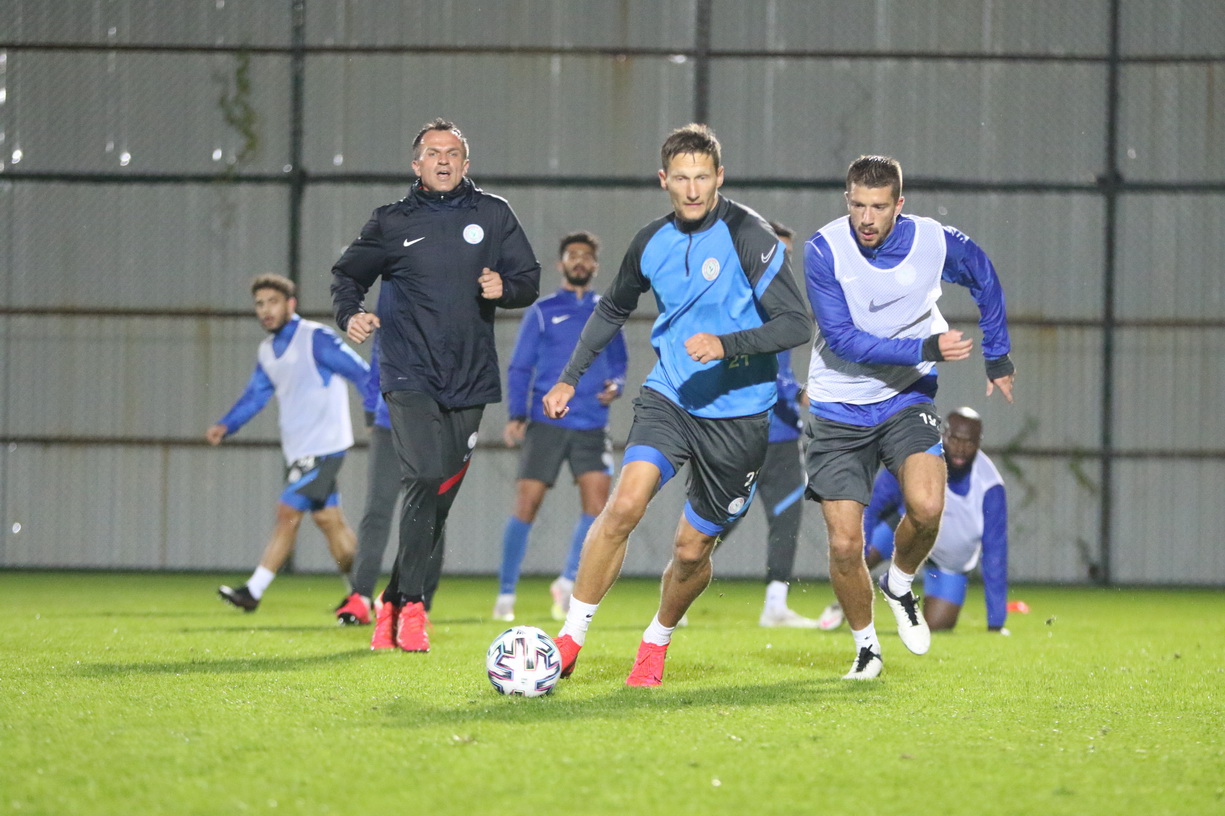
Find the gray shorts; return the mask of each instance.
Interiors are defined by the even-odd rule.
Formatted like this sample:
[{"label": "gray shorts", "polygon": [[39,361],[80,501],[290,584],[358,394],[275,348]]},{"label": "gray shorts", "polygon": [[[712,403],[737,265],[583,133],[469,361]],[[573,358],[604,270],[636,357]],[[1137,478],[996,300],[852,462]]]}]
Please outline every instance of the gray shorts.
[{"label": "gray shorts", "polygon": [[806,457],[805,462],[808,479],[807,496],[815,501],[834,500],[853,500],[866,506],[870,503],[874,478],[881,462],[896,476],[907,456],[927,452],[942,456],[941,423],[933,403],[927,402],[906,407],[877,426],[865,427],[836,422],[809,413],[805,426]]},{"label": "gray shorts", "polygon": [[661,470],[661,486],[686,463],[690,463],[685,518],[698,530],[707,535],[718,535],[732,521],[744,514],[756,490],[756,480],[765,460],[769,431],[769,412],[739,418],[713,419],[693,416],[654,390],[644,387],[634,402],[634,419],[628,436],[623,464],[646,460]]},{"label": "gray shorts", "polygon": [[550,487],[554,485],[563,463],[567,463],[574,478],[593,471],[611,475],[613,462],[611,441],[605,429],[575,430],[543,422],[530,422],[526,429],[517,478],[541,481]]}]

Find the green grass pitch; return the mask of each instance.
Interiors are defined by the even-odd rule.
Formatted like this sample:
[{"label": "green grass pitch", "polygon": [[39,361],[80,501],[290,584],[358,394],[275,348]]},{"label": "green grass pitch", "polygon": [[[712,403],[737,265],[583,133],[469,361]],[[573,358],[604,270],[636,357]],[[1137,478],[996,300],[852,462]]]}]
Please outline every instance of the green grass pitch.
[{"label": "green grass pitch", "polygon": [[[674,639],[662,689],[631,689],[622,685],[642,631],[656,606],[656,582],[625,579],[615,586],[597,616],[573,677],[543,699],[505,698],[493,691],[484,674],[483,652],[503,626],[487,619],[496,589],[493,579],[447,578],[434,605],[433,650],[427,655],[369,652],[370,628],[337,628],[330,611],[342,593],[335,577],[287,576],[277,580],[254,615],[226,608],[214,595],[220,576],[3,572],[0,580],[0,814],[41,814],[515,814],[1204,814],[1225,812],[1225,597],[1220,591],[1014,587],[1033,612],[1010,617],[1011,638],[986,634],[981,595],[972,588],[958,632],[935,635],[929,655],[914,657],[902,647],[883,602],[876,609],[887,668],[877,682],[842,681],[854,652],[848,631],[763,630],[756,625],[764,590],[758,582],[714,581]],[[548,615],[547,580],[529,579],[520,587],[519,621],[557,632]],[[794,585],[791,606],[814,617],[832,596],[827,584]]]}]

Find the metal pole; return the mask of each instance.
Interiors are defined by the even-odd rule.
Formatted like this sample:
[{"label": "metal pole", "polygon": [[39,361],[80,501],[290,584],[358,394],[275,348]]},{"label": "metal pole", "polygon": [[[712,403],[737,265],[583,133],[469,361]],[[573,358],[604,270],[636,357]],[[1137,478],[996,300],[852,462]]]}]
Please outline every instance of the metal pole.
[{"label": "metal pole", "polygon": [[303,159],[304,78],[305,70],[305,0],[290,0],[292,28],[291,43],[291,101],[290,122],[291,126],[289,168],[290,179],[288,224],[289,234],[288,259],[288,277],[297,284],[300,279],[300,271],[302,203],[306,181]]},{"label": "metal pole", "polygon": [[710,71],[712,0],[698,0],[696,10],[694,93],[694,122],[709,123]]},{"label": "metal pole", "polygon": [[1119,106],[1120,56],[1120,0],[1111,0],[1110,9],[1109,55],[1107,73],[1106,167],[1101,180],[1104,196],[1103,334],[1102,338],[1103,372],[1101,403],[1101,448],[1100,531],[1101,537],[1098,582],[1107,586],[1112,584],[1114,445],[1115,349],[1116,319],[1116,275],[1118,220],[1118,201],[1121,183],[1117,143]]}]

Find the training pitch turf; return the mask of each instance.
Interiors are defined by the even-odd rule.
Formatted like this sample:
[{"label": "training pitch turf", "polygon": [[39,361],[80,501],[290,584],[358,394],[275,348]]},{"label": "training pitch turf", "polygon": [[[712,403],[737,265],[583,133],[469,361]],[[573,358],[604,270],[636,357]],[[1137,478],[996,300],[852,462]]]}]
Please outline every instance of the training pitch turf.
[{"label": "training pitch turf", "polygon": [[[656,606],[656,581],[622,580],[605,600],[572,677],[543,699],[504,698],[494,691],[484,674],[484,649],[505,626],[488,619],[497,584],[491,579],[447,578],[434,609],[433,649],[428,655],[369,652],[369,627],[337,628],[329,611],[343,593],[335,577],[289,576],[278,579],[253,615],[225,607],[215,596],[216,585],[235,576],[3,572],[0,580],[0,813],[93,814],[553,814],[1059,814],[1225,814],[1225,598],[1221,591],[1015,587],[1011,596],[1029,602],[1030,614],[1010,616],[1011,638],[985,633],[981,595],[973,589],[957,633],[935,635],[929,655],[914,657],[899,642],[883,602],[876,609],[887,668],[878,682],[842,681],[854,652],[849,633],[759,629],[761,584],[715,580],[673,640],[662,689],[633,689],[623,686],[638,641]],[[524,581],[516,620],[553,633],[546,580]],[[793,586],[791,606],[814,617],[832,596],[827,584]]]}]

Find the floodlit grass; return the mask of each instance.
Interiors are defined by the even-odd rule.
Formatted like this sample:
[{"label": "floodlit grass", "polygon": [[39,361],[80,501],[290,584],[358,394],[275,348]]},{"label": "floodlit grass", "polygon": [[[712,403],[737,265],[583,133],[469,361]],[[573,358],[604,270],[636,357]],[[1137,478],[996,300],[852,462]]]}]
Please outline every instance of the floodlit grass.
[{"label": "floodlit grass", "polygon": [[[841,681],[854,652],[848,633],[761,629],[755,624],[764,592],[758,583],[716,581],[690,612],[691,625],[675,636],[662,689],[628,689],[622,684],[657,599],[655,581],[622,580],[603,604],[573,677],[544,699],[501,698],[484,678],[483,651],[504,625],[487,620],[497,586],[492,579],[446,579],[436,603],[431,654],[370,653],[368,627],[344,629],[332,625],[331,609],[342,593],[335,577],[289,576],[276,581],[258,612],[245,615],[215,600],[216,575],[9,573],[0,575],[0,813],[109,814],[575,814],[1196,814],[1225,813],[1225,601],[1219,589],[1174,591],[1017,587],[1033,612],[1010,617],[1011,638],[985,633],[981,596],[972,592],[956,634],[937,634],[926,657],[910,656],[895,635],[887,607],[877,606],[887,669],[876,683]],[[553,632],[545,580],[527,580],[520,589],[519,620]],[[831,595],[827,585],[792,588],[792,606],[814,617]]]}]

